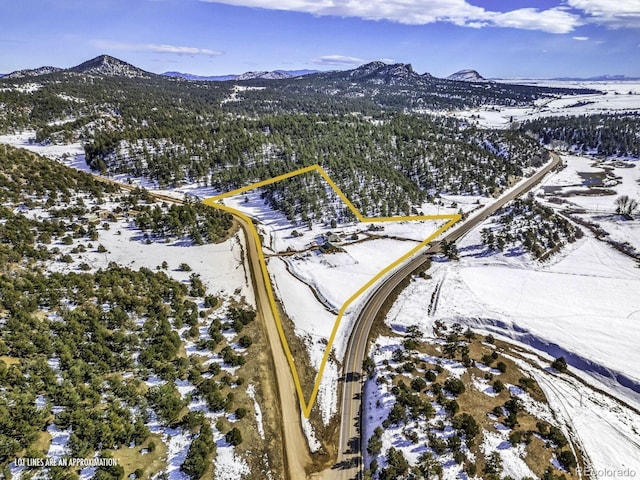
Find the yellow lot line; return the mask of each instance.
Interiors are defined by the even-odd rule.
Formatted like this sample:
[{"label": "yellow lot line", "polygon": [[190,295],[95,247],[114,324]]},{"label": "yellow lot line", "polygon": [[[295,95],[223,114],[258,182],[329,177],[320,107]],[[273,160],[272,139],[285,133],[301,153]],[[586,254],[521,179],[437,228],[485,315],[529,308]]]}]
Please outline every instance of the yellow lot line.
[{"label": "yellow lot line", "polygon": [[[331,179],[321,166],[316,164],[219,195],[203,200],[206,205],[234,214],[246,221],[253,239],[257,247],[260,265],[269,300],[281,342],[291,370],[302,411],[305,417],[309,417],[317,396],[324,371],[327,362],[341,321],[347,309],[354,301],[387,273],[412,256],[429,243],[460,220],[461,216],[457,214],[385,217],[364,217]],[[360,222],[388,222],[430,220],[447,220],[447,222],[415,247],[383,269],[366,283],[343,304],[339,311],[331,333],[316,377],[311,395],[308,401],[305,400],[299,376],[282,324],[278,311],[259,235],[250,217],[238,210],[218,202],[226,198],[309,172],[315,172],[319,173],[354,214]]]}]

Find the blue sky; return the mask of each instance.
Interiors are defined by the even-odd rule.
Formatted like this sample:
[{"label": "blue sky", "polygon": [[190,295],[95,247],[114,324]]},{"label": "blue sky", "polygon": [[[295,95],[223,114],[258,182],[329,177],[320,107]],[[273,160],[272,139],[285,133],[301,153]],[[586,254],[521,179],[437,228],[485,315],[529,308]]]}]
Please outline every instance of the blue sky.
[{"label": "blue sky", "polygon": [[239,73],[251,70],[297,69],[346,69],[376,59],[413,64],[415,71],[444,76],[464,68],[474,68],[486,77],[541,77],[616,74],[640,77],[640,0],[243,0],[204,1],[200,0],[4,0],[0,2],[0,73],[46,65],[69,67],[103,53],[110,54],[153,72],[173,70],[204,75]]}]

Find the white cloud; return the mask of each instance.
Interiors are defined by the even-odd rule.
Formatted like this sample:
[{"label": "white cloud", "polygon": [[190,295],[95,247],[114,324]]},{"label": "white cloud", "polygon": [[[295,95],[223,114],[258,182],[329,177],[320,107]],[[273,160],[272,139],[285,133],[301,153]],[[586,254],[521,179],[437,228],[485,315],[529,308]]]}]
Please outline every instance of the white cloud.
[{"label": "white cloud", "polygon": [[585,36],[574,36],[573,39],[579,41],[588,41],[589,39],[589,37]]},{"label": "white cloud", "polygon": [[117,42],[102,40],[96,40],[91,43],[97,47],[112,50],[135,51],[147,51],[157,53],[188,55],[220,56],[224,54],[224,52],[216,50],[193,47],[179,46],[164,44],[142,44]]},{"label": "white cloud", "polygon": [[[326,56],[317,57],[312,60],[313,63],[318,65],[335,66],[359,66],[374,61],[373,59],[366,59],[355,57],[340,55],[324,55]],[[388,64],[393,64],[397,63],[394,59],[386,58],[376,59],[375,60]]]},{"label": "white cloud", "polygon": [[368,62],[366,60],[355,57],[339,55],[327,55],[313,59],[314,64],[322,65],[343,66],[358,66]]},{"label": "white cloud", "polygon": [[582,10],[586,14],[585,19],[590,22],[601,24],[611,28],[620,28],[624,27],[631,28],[640,28],[640,0],[568,0],[567,4],[576,9]]},{"label": "white cloud", "polygon": [[531,8],[523,8],[507,12],[496,14],[492,12],[488,12],[493,24],[502,27],[507,27],[530,30],[539,30],[551,33],[560,34],[569,33],[582,23],[580,19],[575,15],[561,8],[554,8],[541,11]]},{"label": "white cloud", "polygon": [[[524,8],[506,12],[488,11],[481,7],[472,5],[465,0],[287,0],[201,0],[239,6],[262,8],[276,10],[304,12],[322,16],[327,15],[362,18],[369,20],[385,20],[404,24],[421,25],[439,22],[445,22],[467,27],[478,28],[490,26],[507,27],[532,30],[540,30],[552,33],[568,33],[582,23],[579,16],[563,8],[553,8],[546,10],[540,10],[533,8]],[[589,0],[572,0],[577,2]]]}]

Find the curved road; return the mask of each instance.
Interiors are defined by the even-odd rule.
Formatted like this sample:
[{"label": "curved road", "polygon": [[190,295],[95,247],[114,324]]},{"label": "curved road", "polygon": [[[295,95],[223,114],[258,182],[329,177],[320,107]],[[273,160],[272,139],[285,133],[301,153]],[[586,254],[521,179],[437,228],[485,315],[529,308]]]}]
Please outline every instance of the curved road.
[{"label": "curved road", "polygon": [[[370,330],[384,303],[401,281],[427,261],[425,254],[435,253],[439,251],[440,242],[435,242],[426,250],[410,259],[376,287],[370,295],[362,309],[349,339],[345,354],[343,365],[340,436],[336,464],[331,470],[325,472],[324,479],[353,479],[362,476],[363,460],[361,452],[362,440],[360,436],[361,424],[361,398],[363,394],[362,371],[362,363],[365,357]],[[551,161],[523,183],[465,221],[443,237],[447,242],[455,241],[468,232],[508,202],[529,191],[542,180],[544,176],[561,163],[560,157],[551,151]]]}]

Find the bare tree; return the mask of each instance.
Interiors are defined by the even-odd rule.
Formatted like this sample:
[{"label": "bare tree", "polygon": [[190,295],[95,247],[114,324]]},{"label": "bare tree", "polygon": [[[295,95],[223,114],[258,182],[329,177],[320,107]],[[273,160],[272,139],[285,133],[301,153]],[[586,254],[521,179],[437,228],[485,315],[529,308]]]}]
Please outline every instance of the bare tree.
[{"label": "bare tree", "polygon": [[627,195],[621,195],[615,200],[616,208],[616,213],[624,216],[630,219],[634,213],[638,210],[639,204],[637,200],[631,198]]}]

